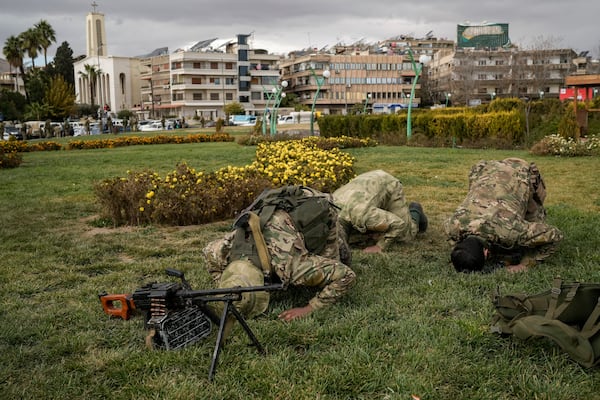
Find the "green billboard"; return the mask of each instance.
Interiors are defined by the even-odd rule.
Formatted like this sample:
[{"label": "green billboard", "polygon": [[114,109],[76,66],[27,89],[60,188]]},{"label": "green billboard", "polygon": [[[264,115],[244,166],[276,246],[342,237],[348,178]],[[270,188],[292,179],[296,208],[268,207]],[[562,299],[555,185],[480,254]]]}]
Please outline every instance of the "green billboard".
[{"label": "green billboard", "polygon": [[457,25],[457,46],[460,48],[483,48],[506,47],[510,46],[509,31],[509,27],[508,23],[484,23],[482,24],[461,24]]}]

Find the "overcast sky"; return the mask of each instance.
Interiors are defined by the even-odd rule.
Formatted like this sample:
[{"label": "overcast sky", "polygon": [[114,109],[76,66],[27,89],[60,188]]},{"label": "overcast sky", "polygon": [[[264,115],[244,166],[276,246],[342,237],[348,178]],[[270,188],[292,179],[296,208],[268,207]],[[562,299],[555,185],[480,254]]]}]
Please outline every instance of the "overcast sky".
[{"label": "overcast sky", "polygon": [[[467,21],[472,23],[491,22],[508,23],[511,42],[529,48],[542,39],[552,41],[556,47],[571,48],[578,52],[588,50],[597,57],[600,49],[600,31],[597,20],[600,15],[600,0],[426,0],[414,1],[390,0],[301,0],[292,2],[284,0],[195,0],[172,0],[154,1],[130,0],[112,1],[96,0],[97,10],[105,15],[109,55],[126,57],[146,54],[159,47],[168,47],[170,52],[198,41],[212,38],[229,39],[240,33],[253,33],[250,44],[255,48],[262,48],[275,53],[282,53],[311,47],[320,48],[338,43],[350,44],[360,40],[374,42],[399,35],[424,37],[430,30],[435,37],[456,40],[456,26]],[[92,9],[92,0],[55,0],[44,2],[37,0],[4,0],[0,12],[0,40],[3,47],[9,36],[18,34],[32,27],[43,18],[55,29],[57,42],[48,51],[49,58],[54,56],[57,46],[66,41],[73,50],[75,56],[85,54],[85,17]]]}]

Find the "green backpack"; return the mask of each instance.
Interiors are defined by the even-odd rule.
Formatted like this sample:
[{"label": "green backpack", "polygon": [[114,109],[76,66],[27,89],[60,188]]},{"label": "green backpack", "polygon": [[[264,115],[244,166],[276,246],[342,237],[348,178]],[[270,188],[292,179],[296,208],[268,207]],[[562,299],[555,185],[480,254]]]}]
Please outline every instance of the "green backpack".
[{"label": "green backpack", "polygon": [[[234,223],[234,227],[243,231],[247,229],[248,223],[248,212],[255,212],[260,218],[260,228],[262,229],[266,223],[271,217],[275,210],[280,209],[286,211],[292,219],[298,231],[303,235],[307,251],[318,254],[324,249],[327,237],[334,221],[330,217],[330,207],[336,207],[330,200],[328,196],[305,186],[292,185],[263,191],[252,204],[242,211]],[[236,240],[232,249],[232,255],[239,252],[236,246],[240,246],[241,251],[248,254],[248,249],[241,249],[243,240]],[[312,192],[312,195],[305,194],[306,190]],[[246,245],[254,245],[245,240]],[[236,233],[236,237],[243,236]]]},{"label": "green backpack", "polygon": [[556,278],[551,290],[536,295],[514,294],[502,296],[497,292],[493,301],[496,311],[491,324],[491,331],[500,334],[513,335],[523,340],[538,337],[545,337],[554,341],[575,360],[584,367],[592,367],[600,363],[600,284],[575,282],[563,283],[560,278]]}]

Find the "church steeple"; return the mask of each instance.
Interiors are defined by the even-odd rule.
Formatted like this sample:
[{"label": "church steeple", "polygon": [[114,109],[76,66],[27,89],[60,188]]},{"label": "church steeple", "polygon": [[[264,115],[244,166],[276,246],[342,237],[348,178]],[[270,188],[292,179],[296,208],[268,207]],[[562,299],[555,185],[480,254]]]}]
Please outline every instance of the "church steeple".
[{"label": "church steeple", "polygon": [[104,14],[97,12],[98,5],[94,0],[91,5],[93,9],[86,17],[86,53],[88,57],[105,56],[108,54],[107,47],[106,31],[105,29]]}]

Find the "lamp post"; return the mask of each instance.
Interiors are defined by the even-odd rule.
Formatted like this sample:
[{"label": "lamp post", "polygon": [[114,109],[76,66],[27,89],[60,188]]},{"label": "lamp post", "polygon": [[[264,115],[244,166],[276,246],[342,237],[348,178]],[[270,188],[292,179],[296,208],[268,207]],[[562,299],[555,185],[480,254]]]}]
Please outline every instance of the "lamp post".
[{"label": "lamp post", "polygon": [[366,114],[367,107],[369,102],[369,100],[371,97],[372,96],[371,93],[367,93],[367,96],[366,96],[364,105],[363,110],[363,114]]},{"label": "lamp post", "polygon": [[315,72],[313,68],[310,68],[311,73],[315,79],[317,86],[317,90],[314,97],[311,109],[310,130],[310,135],[313,136],[314,134],[314,116],[316,103],[320,89],[326,79],[330,77],[330,70],[323,70],[323,77],[318,77]]},{"label": "lamp post", "polygon": [[491,97],[491,101],[492,101],[494,100],[496,96],[496,92],[492,92],[490,95]]},{"label": "lamp post", "polygon": [[276,131],[277,117],[277,111],[281,102],[281,100],[285,97],[285,93],[282,91],[288,86],[288,82],[284,80],[281,84],[274,88],[275,97],[274,98],[273,107],[270,118],[270,131],[271,135],[275,135]]},{"label": "lamp post", "polygon": [[412,51],[409,47],[407,50],[412,66],[415,76],[412,83],[411,92],[408,106],[407,121],[407,139],[410,139],[412,135],[412,122],[411,117],[412,105],[414,100],[415,90],[419,77],[422,71],[423,65],[427,64],[431,58],[425,55],[420,55],[418,65],[415,61]]},{"label": "lamp post", "polygon": [[539,93],[540,97],[540,100],[542,100],[544,96],[544,91],[540,91]]},{"label": "lamp post", "polygon": [[262,134],[266,136],[266,118],[271,100],[273,100],[272,104],[273,106],[269,117],[270,133],[274,135],[276,128],[276,117],[277,109],[281,101],[282,97],[285,97],[285,93],[281,92],[288,86],[288,81],[282,81],[280,85],[272,88],[271,91],[267,91],[263,88],[265,94],[266,92],[267,100],[263,114],[262,125]]},{"label": "lamp post", "polygon": [[446,93],[445,104],[446,109],[448,106],[449,100],[451,96],[451,93]]},{"label": "lamp post", "polygon": [[270,123],[271,125],[271,135],[275,135],[277,131],[277,117],[278,109],[282,100],[286,97],[286,93],[282,92],[283,88],[287,87],[287,81],[283,81],[281,85],[281,89],[278,92],[276,96]]},{"label": "lamp post", "polygon": [[262,120],[262,132],[263,136],[266,136],[266,120],[267,114],[269,110],[269,107],[271,99],[273,99],[276,91],[276,88],[274,88],[270,91],[268,91],[263,88],[263,91],[267,98],[267,102],[266,102]]}]

